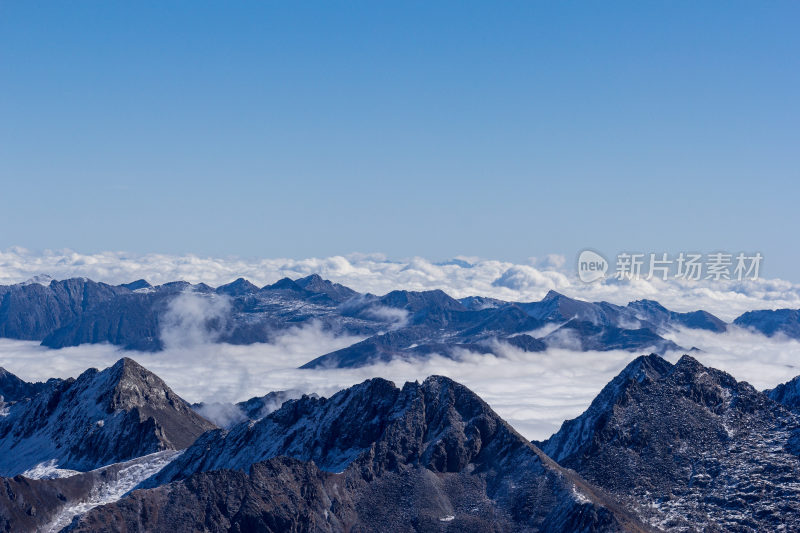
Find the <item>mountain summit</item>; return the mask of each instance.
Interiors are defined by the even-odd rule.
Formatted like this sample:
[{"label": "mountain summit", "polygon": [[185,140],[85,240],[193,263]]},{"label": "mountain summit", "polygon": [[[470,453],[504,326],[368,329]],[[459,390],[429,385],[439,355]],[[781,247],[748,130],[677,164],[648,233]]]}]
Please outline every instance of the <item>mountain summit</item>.
[{"label": "mountain summit", "polygon": [[655,355],[637,358],[606,386],[586,411],[576,419],[566,421],[558,432],[542,444],[543,451],[563,466],[574,469],[588,480],[616,495],[652,524],[669,530],[746,531],[763,531],[782,528],[793,530],[800,528],[800,487],[797,483],[797,474],[800,470],[800,419],[765,394],[721,371],[706,367],[690,356],[684,356],[674,365]]},{"label": "mountain summit", "polygon": [[143,486],[148,490],[139,490],[115,504],[93,510],[82,517],[73,530],[119,529],[134,522],[146,530],[165,530],[186,522],[202,522],[206,530],[267,531],[438,531],[443,529],[473,532],[514,530],[547,531],[647,531],[651,530],[614,501],[570,471],[562,469],[509,426],[469,389],[447,378],[433,375],[422,383],[406,383],[402,388],[377,377],[326,398],[305,397],[287,402],[278,410],[255,422],[245,422],[231,429],[210,431]]},{"label": "mountain summit", "polygon": [[62,469],[87,470],[163,450],[185,448],[204,432],[216,427],[196,413],[159,378],[129,358],[124,358],[102,372],[91,368],[75,379],[51,380],[46,388],[31,398],[16,402],[9,407],[6,416],[0,417],[0,475],[11,476],[45,464]]}]

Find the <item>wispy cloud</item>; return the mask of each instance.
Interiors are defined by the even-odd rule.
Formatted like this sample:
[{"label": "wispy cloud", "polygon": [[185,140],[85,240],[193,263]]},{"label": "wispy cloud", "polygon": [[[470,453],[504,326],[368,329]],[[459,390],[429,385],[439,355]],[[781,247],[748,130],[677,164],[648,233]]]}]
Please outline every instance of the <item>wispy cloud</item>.
[{"label": "wispy cloud", "polygon": [[169,301],[167,310],[164,314],[160,327],[160,337],[167,348],[187,348],[216,341],[223,330],[230,314],[231,306],[230,300],[226,295],[208,294],[200,294],[190,291],[185,291]]}]

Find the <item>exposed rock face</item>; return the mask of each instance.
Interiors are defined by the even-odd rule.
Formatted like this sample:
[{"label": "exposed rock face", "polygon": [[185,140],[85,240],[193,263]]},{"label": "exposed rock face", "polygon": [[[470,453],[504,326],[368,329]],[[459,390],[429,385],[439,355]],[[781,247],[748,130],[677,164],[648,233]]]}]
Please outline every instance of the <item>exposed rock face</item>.
[{"label": "exposed rock face", "polygon": [[483,456],[490,457],[496,448],[506,450],[501,456],[506,457],[509,450],[531,454],[528,445],[472,392],[447,378],[431,377],[422,384],[408,382],[401,390],[386,380],[376,378],[342,391],[329,398],[305,397],[287,402],[278,410],[257,422],[240,424],[228,431],[218,430],[206,433],[152,482],[162,483],[180,479],[199,471],[222,469],[246,470],[250,464],[281,455],[287,455],[305,461],[313,461],[324,470],[338,472],[358,459],[372,473],[394,470],[406,464],[418,463],[436,472],[460,471]]},{"label": "exposed rock face", "polygon": [[191,445],[199,435],[215,426],[197,414],[159,378],[130,359],[125,358],[101,372],[91,368],[76,379],[50,381],[47,388],[32,398],[15,403],[8,408],[8,414],[0,418],[0,475],[8,476],[21,473],[46,461],[54,461],[60,468],[86,470],[168,449],[181,449]]},{"label": "exposed rock face", "polygon": [[[484,353],[496,351],[496,340],[526,351],[543,351],[550,345],[561,346],[565,343],[577,350],[639,350],[652,349],[662,353],[681,348],[658,334],[677,326],[725,331],[726,324],[706,312],[688,313],[675,313],[658,306],[657,312],[635,302],[626,307],[603,302],[595,303],[574,300],[551,290],[541,302],[513,303],[478,297],[455,300],[440,291],[415,292],[394,291],[376,301],[364,299],[350,305],[347,311],[351,316],[366,317],[379,305],[407,311],[407,324],[403,327],[373,336],[359,343],[319,357],[305,364],[302,368],[357,367],[377,362],[420,357],[433,353],[457,359],[462,350]],[[543,338],[533,338],[527,333],[552,323],[560,324],[556,330]]]},{"label": "exposed rock face", "polygon": [[764,391],[771,399],[783,405],[788,409],[800,415],[800,375],[786,383],[779,385],[773,389]]},{"label": "exposed rock face", "polygon": [[163,349],[163,343],[160,337],[160,319],[167,312],[169,301],[180,292],[163,290],[158,292],[121,294],[115,298],[98,303],[71,321],[48,333],[42,340],[42,345],[54,348],[106,342],[132,350],[153,351]]},{"label": "exposed rock face", "polygon": [[616,403],[625,397],[627,389],[637,383],[647,380],[658,380],[672,369],[672,365],[661,357],[654,355],[638,357],[632,362],[603,389],[590,406],[582,415],[575,419],[565,421],[559,431],[542,444],[542,450],[557,461],[570,457],[580,456],[584,448],[595,444],[595,435],[601,432],[608,422],[609,416],[613,413]]},{"label": "exposed rock face", "polygon": [[40,340],[57,329],[73,321],[89,308],[111,299],[130,290],[80,278],[52,282],[46,286],[37,283],[0,286],[0,337],[28,340]]},{"label": "exposed rock face", "polygon": [[206,325],[214,330],[217,340],[234,344],[246,344],[270,341],[277,332],[314,320],[333,333],[372,334],[386,325],[373,317],[369,320],[342,316],[337,306],[356,292],[315,276],[295,280],[284,280],[260,289],[243,278],[214,289],[203,284],[191,285],[185,282],[169,283],[155,287],[138,282],[117,287],[123,292],[116,297],[96,304],[74,319],[47,332],[42,341],[44,345],[55,348],[90,343],[108,342],[129,349],[156,351],[163,349],[162,330],[169,321],[172,301],[187,290],[208,299],[223,298],[230,300],[230,309],[227,315]]},{"label": "exposed rock face", "polygon": [[519,334],[505,339],[505,342],[517,348],[527,352],[538,352],[546,350],[547,346],[545,342],[526,334]]},{"label": "exposed rock face", "polygon": [[30,383],[26,382],[15,375],[0,367],[0,402],[10,403],[33,397],[47,387],[47,383]]},{"label": "exposed rock face", "polygon": [[[519,498],[510,502],[518,507],[507,509],[487,497],[485,484],[476,475],[451,473],[437,474],[417,465],[400,472],[388,472],[368,482],[351,469],[339,475],[321,471],[313,464],[285,457],[279,457],[251,466],[248,473],[227,470],[195,474],[185,480],[153,489],[136,491],[116,504],[96,508],[75,521],[69,531],[80,532],[109,531],[175,531],[200,530],[213,532],[236,531],[284,532],[288,531],[351,532],[410,532],[433,531],[472,532],[531,531],[560,532],[647,531],[635,521],[582,497],[563,489],[564,481],[555,474],[542,476],[538,484],[528,483]],[[543,507],[551,512],[541,514]]]},{"label": "exposed rock face", "polygon": [[768,336],[773,336],[777,334],[782,334],[794,339],[800,339],[800,310],[792,309],[779,309],[777,310],[761,310],[746,312],[734,320],[733,324],[743,327],[752,328]]},{"label": "exposed rock face", "polygon": [[343,285],[325,280],[317,274],[312,275],[296,280],[295,283],[304,290],[313,294],[323,294],[333,301],[339,303],[345,302],[358,295],[357,292]]},{"label": "exposed rock face", "polygon": [[408,383],[400,390],[386,380],[373,379],[339,393],[329,399],[305,397],[288,403],[259,422],[242,424],[230,430],[209,432],[158,474],[143,484],[145,488],[118,502],[86,513],[74,526],[74,531],[119,530],[133,531],[168,530],[189,522],[206,531],[481,531],[644,531],[650,529],[573,473],[559,467],[502,421],[487,405],[466,388],[444,377],[431,377],[423,383]]},{"label": "exposed rock face", "polygon": [[542,449],[561,465],[574,469],[588,480],[621,497],[653,524],[673,530],[764,531],[781,526],[792,530],[800,528],[800,486],[797,482],[800,464],[797,454],[800,423],[797,417],[745,382],[738,382],[726,373],[706,367],[687,355],[673,366],[654,354],[636,359],[601,392],[586,412],[576,419],[565,422],[560,431],[543,443]]},{"label": "exposed rock face", "polygon": [[220,286],[216,290],[217,293],[224,294],[235,297],[258,292],[258,287],[243,278],[238,278],[238,279],[228,284]]},{"label": "exposed rock face", "polygon": [[9,532],[38,531],[43,530],[48,523],[56,518],[61,509],[73,501],[80,501],[88,498],[93,484],[85,479],[72,478],[40,480],[31,479],[21,476],[17,476],[13,478],[0,478],[0,531]]},{"label": "exposed rock face", "polygon": [[150,490],[136,491],[118,503],[97,508],[77,520],[68,530],[92,532],[103,531],[206,531],[210,532],[235,531],[284,532],[295,531],[332,531],[335,526],[343,532],[342,519],[353,522],[352,502],[342,495],[349,495],[349,489],[343,485],[341,489],[312,463],[304,463],[286,458],[278,458],[269,462],[253,465],[248,475],[242,472],[222,471],[197,474],[185,481]]}]

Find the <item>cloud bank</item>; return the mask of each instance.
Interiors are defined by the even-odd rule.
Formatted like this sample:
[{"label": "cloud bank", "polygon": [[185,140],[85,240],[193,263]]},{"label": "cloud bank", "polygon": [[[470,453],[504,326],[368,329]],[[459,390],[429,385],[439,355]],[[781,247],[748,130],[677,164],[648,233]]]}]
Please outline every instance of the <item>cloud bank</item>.
[{"label": "cloud bank", "polygon": [[[354,369],[301,370],[297,367],[319,355],[358,342],[359,337],[335,337],[313,324],[283,333],[271,343],[243,346],[215,343],[199,343],[194,339],[186,346],[171,345],[164,352],[146,353],[123,351],[109,345],[90,345],[54,350],[41,347],[35,342],[0,339],[0,366],[28,380],[75,376],[89,367],[105,368],[123,356],[132,357],[164,379],[173,390],[190,402],[232,403],[263,395],[270,391],[291,389],[328,396],[341,389],[372,377],[384,377],[400,385],[406,381],[421,380],[432,374],[445,375],[466,385],[486,400],[499,414],[529,439],[544,439],[556,431],[562,422],[581,413],[607,382],[638,354],[621,351],[603,352],[581,352],[552,348],[542,353],[526,353],[509,346],[501,346],[501,357],[463,352],[459,361],[437,356],[421,361],[397,361]],[[800,342],[777,337],[769,338],[737,327],[726,333],[718,334],[696,330],[678,330],[669,337],[682,346],[695,346],[703,351],[692,354],[704,364],[725,370],[738,379],[748,381],[759,389],[769,388],[800,374]],[[682,354],[672,353],[666,357],[674,363]],[[213,414],[218,417],[237,415],[220,411]]]},{"label": "cloud bank", "polygon": [[82,254],[67,250],[36,252],[16,247],[0,252],[0,284],[20,283],[42,273],[58,279],[81,277],[117,284],[143,278],[154,284],[180,280],[217,286],[243,276],[260,287],[284,277],[296,278],[314,273],[362,292],[381,294],[397,289],[420,290],[441,289],[454,297],[485,296],[515,301],[538,301],[550,290],[556,290],[572,297],[593,301],[603,300],[618,304],[644,298],[653,299],[676,311],[706,310],[728,321],[745,311],[757,309],[800,308],[800,285],[778,279],[764,279],[753,281],[724,281],[638,280],[626,281],[610,280],[588,284],[581,283],[561,256],[552,256],[522,264],[476,258],[461,258],[439,263],[417,257],[399,261],[390,260],[379,254],[355,254],[325,258],[291,259],[254,259],[199,257],[194,255],[136,254],[109,252]]},{"label": "cloud bank", "polygon": [[[55,351],[40,347],[37,343],[0,339],[0,365],[28,380],[75,376],[89,367],[105,368],[124,355],[132,357],[160,376],[187,401],[223,404],[245,400],[271,391],[291,389],[328,396],[345,387],[372,377],[384,377],[400,384],[438,374],[460,381],[478,393],[503,417],[530,439],[543,439],[553,433],[564,420],[581,414],[601,388],[636,355],[628,352],[579,352],[569,349],[569,344],[540,353],[527,353],[504,345],[500,357],[463,352],[459,362],[435,355],[424,361],[398,361],[356,369],[300,370],[296,368],[318,356],[357,343],[362,337],[334,337],[314,323],[281,333],[269,344],[238,346],[215,342],[231,303],[224,296],[210,300],[188,292],[173,300],[161,334],[166,350],[156,353],[124,352],[110,345],[85,345]],[[440,264],[420,257],[395,262],[383,256],[358,254],[325,258],[253,260],[155,254],[135,255],[116,251],[87,255],[69,251],[35,253],[17,247],[0,252],[0,284],[18,283],[43,273],[58,279],[81,276],[116,284],[143,278],[154,284],[180,280],[217,286],[243,276],[261,287],[284,277],[296,278],[314,273],[361,291],[380,295],[395,289],[422,290],[441,289],[455,297],[486,296],[515,301],[538,301],[551,289],[575,298],[621,304],[641,298],[654,299],[677,311],[704,309],[728,321],[749,309],[800,308],[800,285],[777,279],[739,282],[636,280],[583,284],[567,268],[563,257],[554,256],[525,265],[477,258],[460,258]],[[770,338],[735,327],[723,334],[683,329],[665,336],[679,345],[701,349],[695,355],[702,363],[725,370],[763,390],[800,375],[800,343],[777,336]],[[407,319],[403,311],[380,309],[399,326]],[[674,362],[680,353],[666,354]],[[218,416],[237,416],[222,412]]]}]

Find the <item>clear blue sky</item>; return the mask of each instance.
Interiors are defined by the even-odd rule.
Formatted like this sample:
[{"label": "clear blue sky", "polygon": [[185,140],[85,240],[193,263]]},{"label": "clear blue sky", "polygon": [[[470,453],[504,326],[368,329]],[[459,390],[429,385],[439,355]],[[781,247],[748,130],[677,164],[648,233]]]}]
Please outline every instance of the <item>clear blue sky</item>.
[{"label": "clear blue sky", "polygon": [[800,213],[800,2],[665,2],[45,2],[0,0],[0,248],[16,245],[36,249],[69,247],[84,252],[115,250],[246,256],[321,256],[359,251],[444,259],[460,254],[518,261],[552,252],[573,256],[584,246],[604,251],[762,251],[766,273],[800,281],[798,234]]}]

